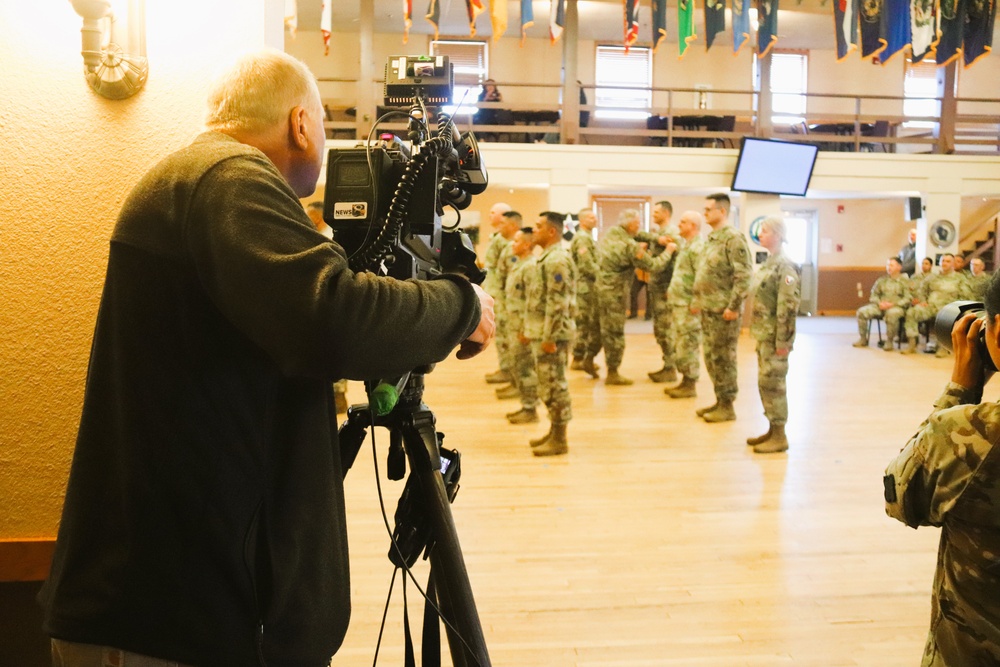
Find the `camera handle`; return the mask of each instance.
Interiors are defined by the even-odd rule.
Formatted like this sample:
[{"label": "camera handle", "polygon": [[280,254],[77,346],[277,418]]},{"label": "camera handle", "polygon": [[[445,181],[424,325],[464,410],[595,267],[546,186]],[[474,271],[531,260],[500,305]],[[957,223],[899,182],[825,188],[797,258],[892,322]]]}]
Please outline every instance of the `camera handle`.
[{"label": "camera handle", "polygon": [[449,497],[441,471],[440,447],[433,412],[422,402],[424,372],[412,372],[397,405],[389,414],[382,416],[375,414],[366,403],[349,407],[347,420],[339,430],[344,475],[355,459],[369,427],[380,426],[388,429],[392,440],[401,440],[410,466],[410,475],[418,481],[420,509],[429,520],[432,535],[429,555],[440,610],[445,623],[453,667],[490,667],[490,660],[451,510]]}]

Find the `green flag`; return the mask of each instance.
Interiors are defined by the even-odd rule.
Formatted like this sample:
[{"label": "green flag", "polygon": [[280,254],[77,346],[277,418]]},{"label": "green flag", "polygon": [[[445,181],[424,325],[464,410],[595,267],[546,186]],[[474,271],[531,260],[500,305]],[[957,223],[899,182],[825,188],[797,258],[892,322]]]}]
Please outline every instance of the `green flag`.
[{"label": "green flag", "polygon": [[694,0],[678,0],[678,37],[679,57],[683,58],[690,43],[696,40],[697,36],[694,25]]}]

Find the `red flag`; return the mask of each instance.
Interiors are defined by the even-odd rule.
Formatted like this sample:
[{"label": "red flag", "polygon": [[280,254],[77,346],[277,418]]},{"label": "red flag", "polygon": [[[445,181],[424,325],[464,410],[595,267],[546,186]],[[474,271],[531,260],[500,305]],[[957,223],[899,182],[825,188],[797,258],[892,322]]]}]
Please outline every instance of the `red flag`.
[{"label": "red flag", "polygon": [[639,6],[638,0],[623,0],[624,6],[624,43],[626,54],[630,46],[636,42],[638,38],[639,28],[638,14]]},{"label": "red flag", "polygon": [[325,0],[322,5],[321,24],[321,29],[324,45],[324,55],[329,55],[329,46],[332,30],[332,23],[331,4],[329,0]]}]

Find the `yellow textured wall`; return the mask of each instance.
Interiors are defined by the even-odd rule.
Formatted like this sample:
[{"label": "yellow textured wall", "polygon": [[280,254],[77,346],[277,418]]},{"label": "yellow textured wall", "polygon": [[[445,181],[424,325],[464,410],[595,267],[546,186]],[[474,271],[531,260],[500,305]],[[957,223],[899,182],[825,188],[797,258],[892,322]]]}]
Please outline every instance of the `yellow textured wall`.
[{"label": "yellow textured wall", "polygon": [[187,143],[200,129],[206,88],[221,64],[238,53],[264,46],[266,8],[273,0],[177,0],[147,3],[147,52],[151,67],[146,89],[127,101],[111,101],[98,97],[87,87],[82,72],[80,19],[66,0],[50,2],[0,2],[0,539],[53,536],[56,530],[79,417],[90,344],[106,265],[110,232],[124,197],[146,169],[159,158]]}]

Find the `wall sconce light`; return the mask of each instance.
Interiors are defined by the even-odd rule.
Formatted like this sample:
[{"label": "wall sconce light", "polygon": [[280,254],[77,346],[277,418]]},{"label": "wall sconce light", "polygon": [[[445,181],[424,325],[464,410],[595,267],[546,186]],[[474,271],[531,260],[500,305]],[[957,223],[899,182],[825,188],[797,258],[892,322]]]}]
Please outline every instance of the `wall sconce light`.
[{"label": "wall sconce light", "polygon": [[70,0],[75,11],[83,18],[82,39],[82,52],[87,82],[96,93],[108,99],[124,99],[130,97],[143,88],[148,74],[148,65],[145,49],[145,29],[144,0],[117,0],[113,3],[109,0]]}]

